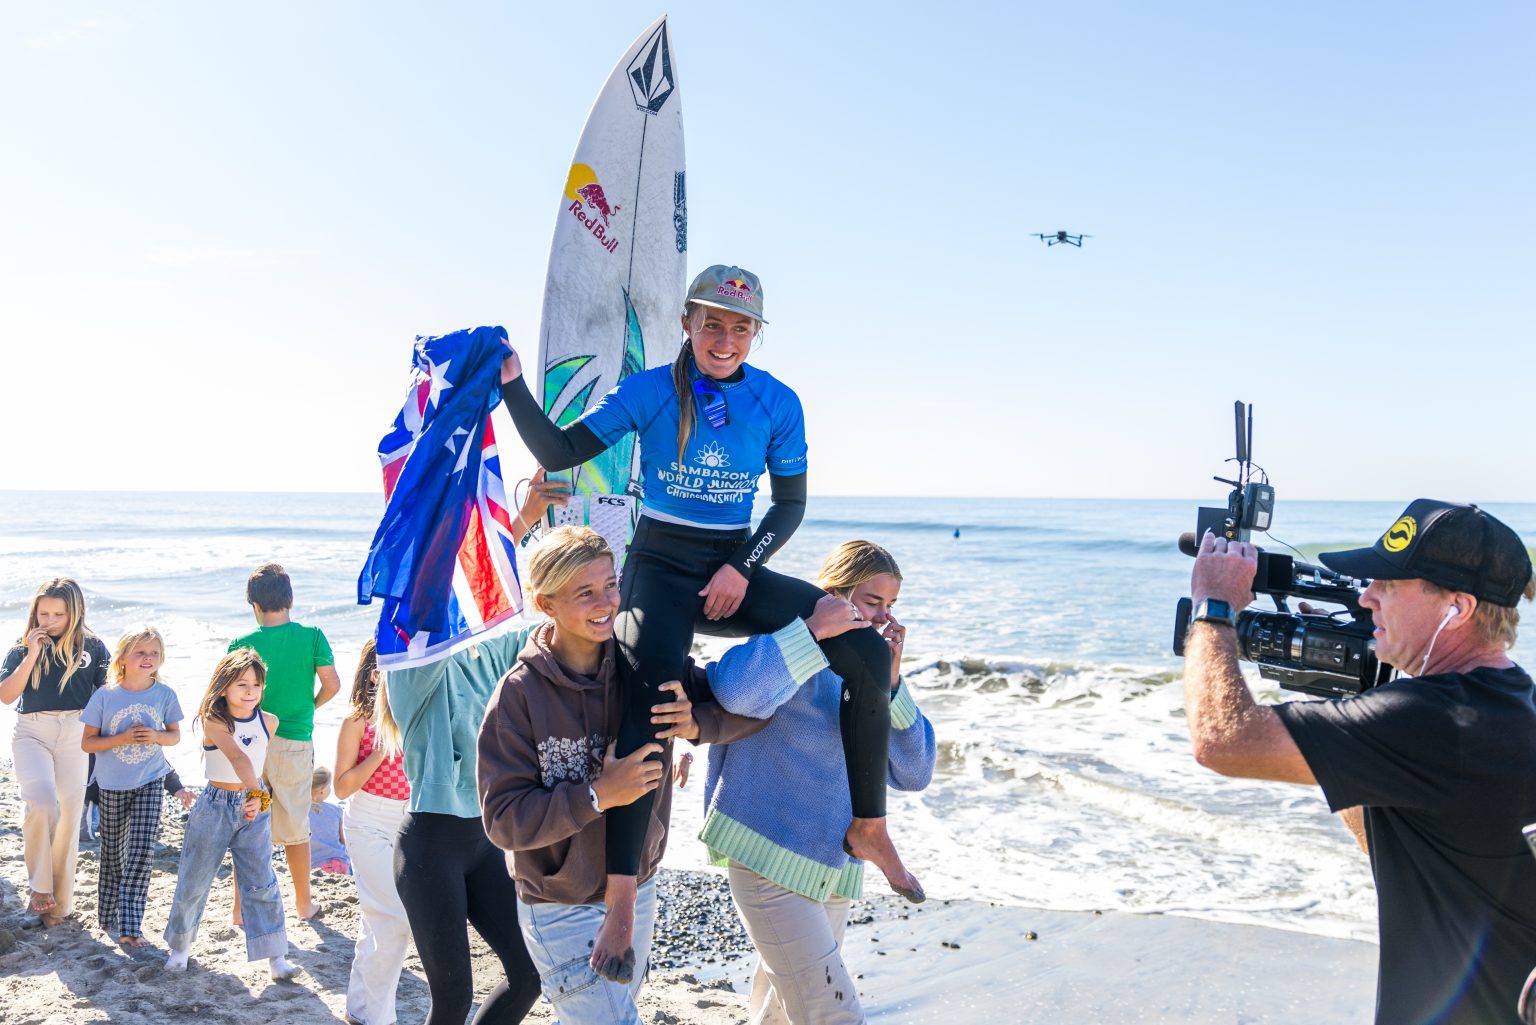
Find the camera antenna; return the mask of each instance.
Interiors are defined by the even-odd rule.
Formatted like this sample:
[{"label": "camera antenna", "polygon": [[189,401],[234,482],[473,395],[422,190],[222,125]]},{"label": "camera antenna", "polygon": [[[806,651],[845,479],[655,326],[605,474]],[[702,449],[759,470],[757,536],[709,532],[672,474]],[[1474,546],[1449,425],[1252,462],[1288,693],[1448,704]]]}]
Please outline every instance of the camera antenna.
[{"label": "camera antenna", "polygon": [[1241,476],[1246,479],[1246,466],[1250,460],[1249,438],[1252,427],[1251,411],[1248,415],[1246,425],[1244,417],[1246,406],[1241,400],[1234,401],[1234,411],[1236,442],[1236,459],[1239,464]]}]

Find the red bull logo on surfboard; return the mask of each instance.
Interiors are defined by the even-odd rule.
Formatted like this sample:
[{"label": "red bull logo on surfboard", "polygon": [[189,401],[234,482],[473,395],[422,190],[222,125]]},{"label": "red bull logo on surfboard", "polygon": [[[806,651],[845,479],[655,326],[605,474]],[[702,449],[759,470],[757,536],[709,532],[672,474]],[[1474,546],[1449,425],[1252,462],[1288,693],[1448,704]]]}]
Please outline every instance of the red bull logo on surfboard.
[{"label": "red bull logo on surfboard", "polygon": [[616,204],[610,204],[594,170],[590,166],[577,162],[571,166],[564,194],[571,203],[567,210],[579,220],[609,253],[616,252],[619,240],[616,236],[610,236],[611,219],[621,208]]}]

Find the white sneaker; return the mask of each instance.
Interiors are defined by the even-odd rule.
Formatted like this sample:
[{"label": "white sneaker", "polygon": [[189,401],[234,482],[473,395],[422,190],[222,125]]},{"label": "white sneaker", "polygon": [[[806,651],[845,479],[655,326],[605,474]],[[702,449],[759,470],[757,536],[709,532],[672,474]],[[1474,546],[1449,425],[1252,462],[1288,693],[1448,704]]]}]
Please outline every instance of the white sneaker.
[{"label": "white sneaker", "polygon": [[187,970],[191,950],[176,950],[172,949],[169,953],[169,957],[164,969],[169,972],[181,973]]},{"label": "white sneaker", "polygon": [[291,979],[299,973],[300,968],[289,962],[282,956],[277,956],[269,959],[271,976],[274,981],[286,981]]}]

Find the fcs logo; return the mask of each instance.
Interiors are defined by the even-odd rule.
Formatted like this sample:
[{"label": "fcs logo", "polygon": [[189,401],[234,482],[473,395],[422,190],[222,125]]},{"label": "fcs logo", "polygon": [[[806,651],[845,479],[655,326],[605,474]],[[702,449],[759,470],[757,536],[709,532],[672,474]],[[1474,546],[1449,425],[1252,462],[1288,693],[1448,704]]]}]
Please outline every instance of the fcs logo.
[{"label": "fcs logo", "polygon": [[1389,552],[1398,553],[1407,549],[1412,543],[1416,535],[1417,527],[1416,520],[1410,516],[1403,516],[1382,536],[1381,543],[1384,549]]}]

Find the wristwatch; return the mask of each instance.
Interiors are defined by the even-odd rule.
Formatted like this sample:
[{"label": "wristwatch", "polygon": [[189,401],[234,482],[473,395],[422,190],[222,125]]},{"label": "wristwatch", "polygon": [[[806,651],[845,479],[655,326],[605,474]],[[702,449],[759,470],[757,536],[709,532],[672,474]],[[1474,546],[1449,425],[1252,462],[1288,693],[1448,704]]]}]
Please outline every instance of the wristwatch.
[{"label": "wristwatch", "polygon": [[1222,600],[1209,598],[1201,601],[1194,606],[1191,616],[1191,622],[1209,622],[1222,624],[1235,629],[1237,621],[1237,614],[1230,604]]},{"label": "wristwatch", "polygon": [[589,794],[592,806],[595,811],[601,813],[603,809],[600,806],[599,800],[594,787],[589,784]]}]

